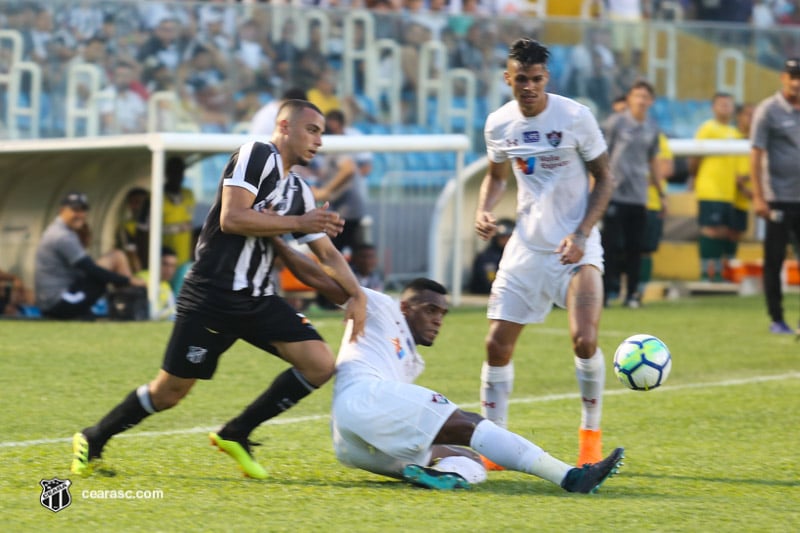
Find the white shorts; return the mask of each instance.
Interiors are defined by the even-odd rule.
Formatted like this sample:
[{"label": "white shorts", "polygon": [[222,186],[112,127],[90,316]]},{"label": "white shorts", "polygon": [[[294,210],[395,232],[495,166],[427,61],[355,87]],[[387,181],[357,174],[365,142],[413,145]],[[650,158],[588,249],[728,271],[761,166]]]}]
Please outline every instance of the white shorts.
[{"label": "white shorts", "polygon": [[457,408],[442,395],[431,390],[417,385],[390,381],[367,380],[363,382],[351,384],[335,394],[332,412],[332,429],[334,448],[337,457],[343,464],[386,476],[401,477],[403,468],[409,464],[427,465],[430,461],[432,443],[444,424]]},{"label": "white shorts", "polygon": [[584,265],[593,265],[603,273],[603,251],[597,231],[593,231],[587,240],[584,256],[578,264],[564,265],[560,263],[560,255],[552,252],[535,252],[526,247],[513,235],[505,247],[496,278],[493,282],[487,308],[487,317],[491,320],[504,320],[520,324],[540,323],[544,321],[554,304],[565,309],[567,291],[573,275]]}]

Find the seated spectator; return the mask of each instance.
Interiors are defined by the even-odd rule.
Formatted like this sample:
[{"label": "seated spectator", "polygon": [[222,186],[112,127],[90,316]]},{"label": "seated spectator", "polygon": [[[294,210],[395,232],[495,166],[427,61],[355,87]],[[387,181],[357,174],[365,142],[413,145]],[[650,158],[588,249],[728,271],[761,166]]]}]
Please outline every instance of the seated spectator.
[{"label": "seated spectator", "polygon": [[114,67],[113,84],[102,91],[100,108],[101,118],[101,131],[106,134],[116,134],[139,133],[144,132],[146,128],[147,110],[147,104],[142,96],[133,86],[138,82],[136,69],[131,63],[120,62]]},{"label": "seated spectator", "polygon": [[145,188],[135,187],[129,190],[125,198],[115,236],[115,248],[123,250],[128,258],[132,271],[137,272],[147,264],[147,253],[149,230],[146,218],[146,207],[149,200],[149,193]]},{"label": "seated spectator", "polygon": [[500,219],[497,223],[497,230],[486,248],[476,256],[473,262],[472,275],[469,288],[472,293],[479,294],[489,294],[498,269],[499,264],[502,257],[503,251],[514,229],[515,225],[514,221],[507,219]]},{"label": "seated spectator", "polygon": [[382,274],[377,270],[378,262],[377,250],[374,245],[361,243],[355,246],[350,261],[351,267],[359,283],[363,287],[368,288],[376,291],[383,292],[384,288],[384,282]]},{"label": "seated spectator", "polygon": [[[172,280],[176,273],[178,266],[178,259],[174,250],[164,245],[161,250],[160,278],[157,307],[153,318],[157,320],[170,320],[174,319],[176,308],[176,299],[171,284]],[[149,270],[141,270],[135,275],[146,282],[149,280]]]},{"label": "seated spectator", "polygon": [[23,282],[20,278],[9,272],[0,270],[0,316],[8,316],[12,317],[21,315],[24,307],[28,307],[34,305],[34,299],[32,291]]},{"label": "seated spectator", "polygon": [[86,219],[89,206],[87,196],[81,193],[73,192],[63,197],[58,215],[45,231],[37,248],[35,263],[35,281],[36,303],[44,316],[61,319],[88,318],[93,317],[90,310],[97,300],[106,293],[109,285],[117,287],[145,287],[145,282],[133,276],[125,254],[119,250],[113,250],[99,258],[96,262],[90,257],[79,237],[79,232],[86,228]]}]

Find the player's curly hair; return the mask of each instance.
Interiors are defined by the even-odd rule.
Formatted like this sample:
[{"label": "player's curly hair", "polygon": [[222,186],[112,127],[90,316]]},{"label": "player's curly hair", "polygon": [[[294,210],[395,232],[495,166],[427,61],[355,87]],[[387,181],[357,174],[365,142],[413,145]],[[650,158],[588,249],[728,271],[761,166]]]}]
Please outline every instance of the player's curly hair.
[{"label": "player's curly hair", "polygon": [[537,41],[529,38],[520,38],[513,42],[510,48],[508,59],[518,61],[520,65],[527,66],[538,64],[546,65],[550,55],[548,48]]},{"label": "player's curly hair", "polygon": [[405,300],[413,297],[425,290],[429,290],[436,293],[446,295],[447,293],[447,289],[439,283],[433,280],[426,278],[416,278],[405,285],[402,295],[402,299]]}]

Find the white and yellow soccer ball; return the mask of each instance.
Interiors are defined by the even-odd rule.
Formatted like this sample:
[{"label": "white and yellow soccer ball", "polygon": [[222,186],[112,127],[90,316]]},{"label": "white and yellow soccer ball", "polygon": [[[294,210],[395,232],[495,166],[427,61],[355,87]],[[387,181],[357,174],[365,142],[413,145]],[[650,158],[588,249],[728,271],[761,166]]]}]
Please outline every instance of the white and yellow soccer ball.
[{"label": "white and yellow soccer ball", "polygon": [[625,339],[618,347],[614,355],[613,363],[616,376],[623,385],[633,390],[644,391],[650,390],[658,387],[664,383],[669,375],[672,364],[671,354],[665,343],[656,337],[648,334],[636,334]]}]

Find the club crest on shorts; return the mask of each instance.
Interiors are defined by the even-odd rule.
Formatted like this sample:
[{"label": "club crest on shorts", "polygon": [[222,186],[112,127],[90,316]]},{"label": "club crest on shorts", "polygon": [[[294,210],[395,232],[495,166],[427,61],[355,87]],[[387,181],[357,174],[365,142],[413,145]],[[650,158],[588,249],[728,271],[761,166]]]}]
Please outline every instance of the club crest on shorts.
[{"label": "club crest on shorts", "polygon": [[207,353],[207,349],[202,347],[193,346],[189,346],[187,352],[186,357],[188,361],[194,364],[199,364],[203,362],[205,358]]},{"label": "club crest on shorts", "polygon": [[554,147],[554,148],[559,146],[561,142],[562,138],[562,131],[551,131],[546,134],[547,139],[550,145]]},{"label": "club crest on shorts", "polygon": [[40,496],[40,502],[42,506],[54,512],[58,512],[64,509],[70,505],[72,500],[69,490],[71,484],[71,480],[61,480],[57,478],[47,480],[45,479],[39,480],[42,487],[42,492]]}]

